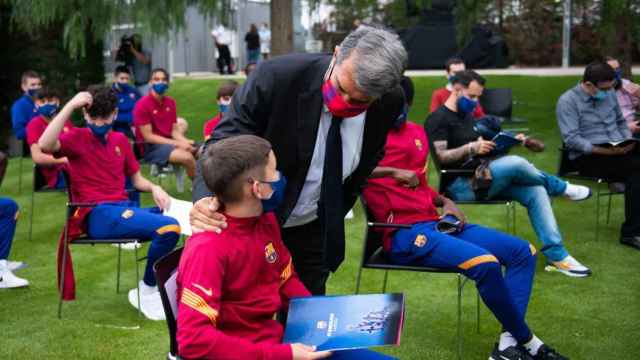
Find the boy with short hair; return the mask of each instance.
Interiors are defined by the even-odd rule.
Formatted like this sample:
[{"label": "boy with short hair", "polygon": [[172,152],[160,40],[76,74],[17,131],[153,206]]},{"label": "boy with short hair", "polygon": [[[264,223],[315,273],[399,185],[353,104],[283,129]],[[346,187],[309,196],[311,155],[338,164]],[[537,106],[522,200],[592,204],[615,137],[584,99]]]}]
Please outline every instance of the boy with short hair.
[{"label": "boy with short hair", "polygon": [[[62,171],[68,162],[67,157],[56,158],[50,154],[42,152],[38,144],[38,140],[44,132],[46,128],[58,111],[60,102],[59,94],[47,86],[39,90],[35,98],[35,103],[38,115],[31,120],[27,126],[27,142],[30,148],[31,155],[33,162],[39,166],[39,170],[46,182],[48,188],[53,189],[62,189],[65,187],[64,178]],[[65,133],[74,128],[73,123],[67,118],[61,133]]]},{"label": "boy with short hair", "polygon": [[205,141],[209,139],[213,131],[222,118],[223,114],[226,113],[231,101],[231,99],[238,85],[236,81],[230,80],[223,83],[219,88],[217,94],[217,103],[219,108],[219,112],[216,116],[205,123],[203,130],[204,139]]},{"label": "boy with short hair", "polygon": [[[44,132],[38,142],[43,151],[52,153],[57,157],[65,156],[69,159],[72,197],[75,202],[92,203],[96,206],[87,210],[79,209],[81,219],[74,218],[90,237],[98,239],[129,238],[138,238],[151,241],[143,280],[139,283],[141,312],[150,320],[164,320],[164,314],[152,267],[154,262],[171,251],[179,239],[180,227],[175,219],[161,215],[161,209],[167,208],[171,200],[164,190],[143,177],[128,140],[123,134],[110,130],[117,111],[117,97],[111,88],[101,86],[77,94],[54,118]],[[137,190],[152,193],[154,201],[158,207],[145,209],[139,208],[128,201],[125,189],[125,177],[131,177],[133,185]],[[61,135],[63,126],[74,110],[82,108],[87,124],[87,128],[75,128]],[[138,289],[133,289],[128,294],[129,302],[138,309]],[[64,299],[72,299],[74,294],[64,294],[68,284],[62,284]]]},{"label": "boy with short hair", "polygon": [[[274,318],[281,310],[287,310],[290,299],[311,295],[300,281],[293,267],[291,255],[281,240],[280,227],[273,211],[283,199],[286,182],[284,177],[276,168],[276,159],[269,142],[254,135],[241,135],[222,140],[208,147],[202,166],[204,181],[223,205],[228,227],[223,233],[206,232],[195,234],[187,242],[178,267],[177,284],[178,313],[177,320],[177,339],[180,356],[185,358],[212,359],[268,359],[279,360],[318,359],[330,356],[329,352],[315,352],[313,347],[297,344],[282,344],[283,325]],[[383,359],[389,357],[366,350],[339,352],[341,359]]]},{"label": "boy with short hair", "polygon": [[21,88],[24,94],[12,105],[11,112],[13,132],[17,139],[22,140],[26,139],[26,126],[33,117],[37,115],[34,99],[37,92],[41,87],[41,79],[39,74],[29,69],[22,74],[21,83]]},{"label": "boy with short hair", "polygon": [[[464,60],[458,57],[451,57],[445,63],[445,70],[447,81],[447,83],[445,87],[437,89],[432,92],[430,108],[430,113],[434,112],[444,104],[451,94],[453,90],[453,78],[456,72],[467,70]],[[482,106],[478,103],[473,113],[473,118],[478,119],[483,117],[486,115]]]},{"label": "boy with short hair", "polygon": [[191,180],[194,176],[196,163],[195,158],[196,148],[193,141],[184,136],[187,124],[178,120],[175,100],[165,94],[169,87],[169,74],[165,69],[157,68],[152,71],[151,76],[149,93],[141,98],[136,104],[133,111],[137,142],[144,143],[143,153],[145,161],[161,166],[169,163],[183,166]]},{"label": "boy with short hair", "polygon": [[128,67],[122,65],[116,67],[114,73],[114,80],[112,88],[116,93],[118,97],[118,112],[113,125],[113,130],[124,134],[131,139],[135,139],[132,129],[133,123],[133,110],[137,101],[142,97],[136,88],[130,85],[130,71]]}]

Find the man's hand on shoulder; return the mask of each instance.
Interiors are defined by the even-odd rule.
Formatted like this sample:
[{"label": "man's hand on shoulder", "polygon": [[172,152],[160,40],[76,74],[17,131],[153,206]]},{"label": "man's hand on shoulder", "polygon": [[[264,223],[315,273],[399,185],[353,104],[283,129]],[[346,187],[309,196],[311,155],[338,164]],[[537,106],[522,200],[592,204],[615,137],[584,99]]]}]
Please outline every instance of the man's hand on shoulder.
[{"label": "man's hand on shoulder", "polygon": [[198,233],[206,231],[212,231],[217,233],[221,233],[221,231],[227,227],[226,219],[222,213],[218,212],[220,205],[216,197],[206,197],[195,202],[190,212],[190,223],[193,233]]}]

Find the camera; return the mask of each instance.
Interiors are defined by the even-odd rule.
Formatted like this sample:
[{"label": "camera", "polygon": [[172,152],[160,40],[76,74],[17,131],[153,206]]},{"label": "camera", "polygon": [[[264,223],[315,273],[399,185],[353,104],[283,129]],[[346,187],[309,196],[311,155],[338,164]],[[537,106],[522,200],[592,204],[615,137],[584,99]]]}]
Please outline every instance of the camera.
[{"label": "camera", "polygon": [[134,59],[134,55],[131,50],[134,44],[133,40],[133,36],[123,35],[120,40],[120,44],[117,51],[116,56],[116,61],[123,62],[127,65],[131,65]]}]

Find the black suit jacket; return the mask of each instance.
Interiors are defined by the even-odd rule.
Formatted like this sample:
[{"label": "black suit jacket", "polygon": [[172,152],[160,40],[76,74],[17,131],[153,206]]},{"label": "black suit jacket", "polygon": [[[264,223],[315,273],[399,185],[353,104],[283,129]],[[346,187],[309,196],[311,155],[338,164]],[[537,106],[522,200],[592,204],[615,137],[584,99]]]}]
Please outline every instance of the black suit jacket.
[{"label": "black suit jacket", "polygon": [[[242,86],[236,90],[229,109],[215,129],[208,143],[215,142],[224,138],[244,134],[252,134],[260,136],[270,141],[277,158],[277,167],[286,177],[288,183],[283,203],[277,210],[278,219],[283,224],[295,206],[305,181],[314,150],[323,102],[321,87],[332,56],[325,54],[293,54],[274,58],[261,63]],[[359,165],[344,183],[344,213],[351,209],[366,180],[384,154],[384,148],[387,133],[403,109],[404,95],[399,85],[373,103],[367,110],[361,155]],[[205,196],[211,196],[198,170],[194,182],[193,197],[195,202]]]}]

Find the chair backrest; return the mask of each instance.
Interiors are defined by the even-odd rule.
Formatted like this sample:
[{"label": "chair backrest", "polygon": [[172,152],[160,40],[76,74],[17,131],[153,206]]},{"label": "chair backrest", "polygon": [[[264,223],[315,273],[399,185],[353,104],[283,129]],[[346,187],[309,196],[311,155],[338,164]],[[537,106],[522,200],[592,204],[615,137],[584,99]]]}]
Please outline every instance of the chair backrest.
[{"label": "chair backrest", "polygon": [[484,89],[482,96],[480,98],[480,103],[487,114],[502,117],[508,119],[512,118],[512,110],[513,106],[512,91],[510,88],[493,88],[491,89]]},{"label": "chair backrest", "polygon": [[[65,191],[65,188],[49,188],[48,184],[41,171],[42,167],[38,165],[34,164],[33,167],[33,192],[48,192],[61,191]],[[65,185],[66,183],[66,177],[65,179]]]},{"label": "chair backrest", "polygon": [[64,170],[61,170],[63,175],[67,191],[68,199],[69,203],[73,203],[72,190],[72,186],[71,177],[68,171],[63,169]]},{"label": "chair backrest", "polygon": [[383,245],[383,232],[377,231],[372,227],[367,224],[375,222],[377,221],[374,217],[363,196],[360,196],[360,201],[364,211],[365,215],[366,222],[364,240],[363,251],[361,263],[361,266],[365,266],[368,261]]},{"label": "chair backrest", "polygon": [[170,353],[174,356],[178,357],[177,334],[177,300],[175,291],[177,287],[175,280],[176,280],[177,270],[181,256],[183,251],[183,247],[174,250],[157,261],[153,266],[154,271],[164,310],[170,337]]},{"label": "chair backrest", "polygon": [[433,164],[438,173],[439,179],[438,192],[442,194],[446,194],[446,190],[449,184],[456,178],[448,175],[445,170],[443,173],[443,168],[436,151],[433,141],[429,137],[428,141],[430,153],[430,157]]}]

